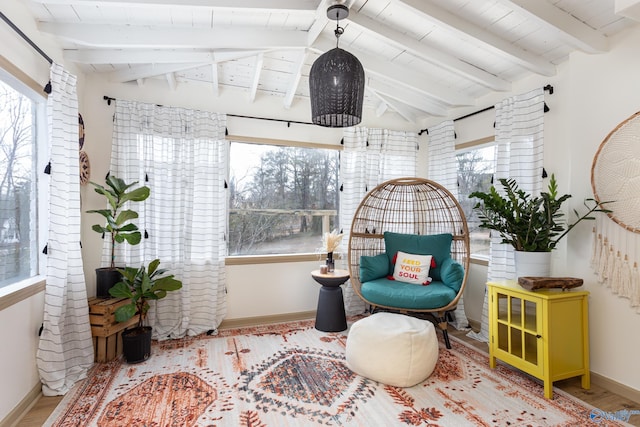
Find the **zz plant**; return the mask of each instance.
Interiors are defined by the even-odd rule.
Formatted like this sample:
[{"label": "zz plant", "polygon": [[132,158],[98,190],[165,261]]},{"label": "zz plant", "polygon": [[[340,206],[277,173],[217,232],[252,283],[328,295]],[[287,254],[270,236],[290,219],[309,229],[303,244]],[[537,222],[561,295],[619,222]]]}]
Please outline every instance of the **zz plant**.
[{"label": "zz plant", "polygon": [[596,219],[591,215],[595,212],[611,212],[601,206],[607,202],[599,202],[591,198],[585,199],[585,205],[588,210],[585,214],[581,215],[574,208],[574,213],[577,218],[575,222],[567,224],[560,206],[572,195],[566,194],[559,196],[557,182],[553,174],[548,185],[548,190],[535,197],[520,189],[514,179],[500,179],[500,183],[504,189],[506,197],[502,197],[493,185],[488,193],[480,192],[471,193],[468,197],[481,199],[473,208],[478,212],[481,222],[479,227],[497,231],[502,238],[502,243],[511,244],[516,251],[537,252],[549,252],[556,248],[558,242],[572,230],[580,221]]}]

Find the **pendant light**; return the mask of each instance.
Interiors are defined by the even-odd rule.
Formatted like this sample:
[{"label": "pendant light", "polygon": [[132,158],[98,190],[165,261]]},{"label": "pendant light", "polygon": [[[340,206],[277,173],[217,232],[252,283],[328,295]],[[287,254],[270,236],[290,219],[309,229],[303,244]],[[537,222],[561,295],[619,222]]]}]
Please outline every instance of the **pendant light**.
[{"label": "pendant light", "polygon": [[336,39],[336,48],[330,50],[322,55],[314,62],[310,71],[309,80],[312,122],[318,125],[328,127],[344,127],[355,126],[361,122],[364,93],[364,85],[365,79],[363,67],[355,56],[337,46],[340,36],[345,30],[339,26],[339,21],[348,17],[349,11],[345,5],[331,5],[327,10],[327,18],[337,21],[335,33]]}]

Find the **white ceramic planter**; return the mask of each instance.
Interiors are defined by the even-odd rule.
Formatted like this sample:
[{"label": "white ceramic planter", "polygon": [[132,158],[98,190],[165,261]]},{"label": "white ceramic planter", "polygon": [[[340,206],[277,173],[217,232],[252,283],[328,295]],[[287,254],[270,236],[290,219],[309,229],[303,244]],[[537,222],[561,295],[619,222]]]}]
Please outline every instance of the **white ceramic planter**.
[{"label": "white ceramic planter", "polygon": [[516,276],[519,277],[529,276],[538,277],[549,277],[551,272],[551,252],[531,252],[515,251],[514,254],[515,258]]}]

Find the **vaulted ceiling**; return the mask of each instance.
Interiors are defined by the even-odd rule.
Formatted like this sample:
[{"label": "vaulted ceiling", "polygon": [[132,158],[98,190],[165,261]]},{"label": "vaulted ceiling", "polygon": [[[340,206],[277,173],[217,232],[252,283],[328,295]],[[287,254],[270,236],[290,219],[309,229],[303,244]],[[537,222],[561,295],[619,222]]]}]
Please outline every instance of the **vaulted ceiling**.
[{"label": "vaulted ceiling", "polygon": [[27,0],[40,31],[57,39],[64,49],[64,59],[78,64],[85,72],[102,74],[110,81],[143,85],[149,79],[162,79],[172,91],[184,84],[205,84],[215,97],[223,91],[236,91],[251,104],[259,97],[271,96],[281,98],[282,108],[286,110],[297,103],[309,103],[308,75],[314,60],[337,44],[334,34],[336,22],[327,18],[327,7],[337,2],[350,7],[349,17],[339,23],[345,29],[338,46],[356,55],[364,66],[366,77],[365,107],[373,110],[376,115],[397,114],[412,124],[433,117],[444,117],[454,108],[475,105],[478,98],[495,91],[510,91],[512,83],[531,75],[554,76],[558,65],[576,50],[598,55],[609,50],[609,37],[636,23],[631,17],[637,6],[635,0],[350,0],[342,1],[302,0]]}]

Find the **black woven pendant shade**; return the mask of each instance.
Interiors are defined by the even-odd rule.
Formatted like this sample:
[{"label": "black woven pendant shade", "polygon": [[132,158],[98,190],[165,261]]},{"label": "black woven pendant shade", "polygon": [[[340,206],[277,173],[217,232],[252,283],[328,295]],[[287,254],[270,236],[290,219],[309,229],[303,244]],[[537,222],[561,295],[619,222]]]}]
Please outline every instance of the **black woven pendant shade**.
[{"label": "black woven pendant shade", "polygon": [[[363,105],[365,76],[363,67],[356,57],[343,49],[337,47],[320,56],[313,64],[309,76],[309,82],[312,120],[314,124],[327,127],[344,127],[355,126],[361,122]],[[338,21],[348,16],[348,9],[343,5],[336,5],[328,7],[327,16]],[[338,39],[343,30],[338,24],[335,33]]]},{"label": "black woven pendant shade", "polygon": [[355,56],[344,50],[336,47],[320,56],[312,66],[309,78],[312,119],[314,124],[327,127],[344,127],[355,126],[361,122],[364,93],[364,87],[365,79],[363,67]]}]

